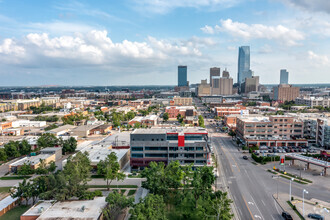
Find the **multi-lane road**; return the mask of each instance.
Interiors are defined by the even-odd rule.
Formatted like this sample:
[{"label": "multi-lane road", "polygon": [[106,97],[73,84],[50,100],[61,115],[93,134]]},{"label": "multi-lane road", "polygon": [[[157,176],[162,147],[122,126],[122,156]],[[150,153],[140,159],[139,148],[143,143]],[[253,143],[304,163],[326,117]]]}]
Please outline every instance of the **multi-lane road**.
[{"label": "multi-lane road", "polygon": [[[255,165],[249,154],[245,154],[250,158],[248,160],[244,160],[242,151],[239,151],[235,143],[233,142],[231,137],[225,134],[216,133],[214,127],[205,120],[205,124],[210,134],[212,144],[214,153],[221,163],[219,168],[222,181],[218,181],[217,187],[222,190],[226,187],[234,203],[236,219],[254,219],[273,220],[282,219],[281,214],[283,210],[277,203],[273,197],[277,192],[289,194],[289,188],[290,184],[289,180],[281,178],[279,179],[272,178],[273,174],[267,171],[265,167],[261,165]],[[303,189],[309,190],[309,194],[304,196],[308,199],[314,198],[325,201],[330,202],[330,192],[324,187],[317,185],[303,185],[296,183],[292,183],[292,196],[297,196],[301,197]]]}]

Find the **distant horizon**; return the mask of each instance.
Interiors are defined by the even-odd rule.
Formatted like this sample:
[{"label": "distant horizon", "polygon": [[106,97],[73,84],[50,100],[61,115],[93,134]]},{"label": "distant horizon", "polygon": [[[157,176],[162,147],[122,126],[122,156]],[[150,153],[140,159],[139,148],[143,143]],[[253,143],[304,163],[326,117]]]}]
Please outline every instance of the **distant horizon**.
[{"label": "distant horizon", "polygon": [[205,1],[195,0],[150,0],[100,1],[63,0],[51,1],[37,0],[25,2],[17,0],[0,0],[0,84],[5,86],[76,85],[96,85],[105,84],[120,85],[124,84],[133,85],[177,85],[177,65],[188,65],[188,82],[198,82],[202,79],[209,79],[209,68],[218,67],[228,70],[235,83],[237,81],[238,65],[238,47],[243,46],[250,46],[250,68],[263,84],[275,84],[280,81],[280,69],[286,69],[289,73],[289,82],[296,84],[326,82],[330,82],[329,70],[330,66],[330,11],[327,0],[310,1],[294,0],[276,0],[272,1],[258,0],[209,0]]},{"label": "distant horizon", "polygon": [[[157,85],[148,84],[144,85],[59,85],[49,86],[45,85],[35,86],[0,86],[0,88],[57,88],[66,87],[70,88],[83,87],[89,88],[87,87],[175,87],[178,85]],[[293,85],[312,86],[323,86],[327,87],[328,85],[330,88],[330,83],[289,83],[289,85]],[[275,86],[280,84],[262,84],[261,82],[261,85],[268,86]],[[199,83],[197,83],[193,83],[189,85],[195,85]]]}]

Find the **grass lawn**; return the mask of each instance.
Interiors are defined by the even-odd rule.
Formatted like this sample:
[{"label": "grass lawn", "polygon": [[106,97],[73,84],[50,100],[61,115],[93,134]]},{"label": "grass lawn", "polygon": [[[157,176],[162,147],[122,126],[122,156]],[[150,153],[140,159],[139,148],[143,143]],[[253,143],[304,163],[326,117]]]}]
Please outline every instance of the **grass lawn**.
[{"label": "grass lawn", "polygon": [[0,180],[12,180],[23,179],[27,179],[32,177],[30,176],[7,176],[3,177],[0,177]]},{"label": "grass lawn", "polygon": [[[117,185],[119,186],[115,185],[110,185],[109,188],[138,188],[138,186],[136,185]],[[107,188],[107,185],[87,185],[88,188]]]},{"label": "grass lawn", "polygon": [[136,190],[129,190],[128,194],[127,195],[127,196],[131,196],[135,194],[136,192]]},{"label": "grass lawn", "polygon": [[0,217],[0,220],[19,220],[21,215],[25,212],[30,208],[30,206],[22,205],[20,206],[18,206],[12,209]]},{"label": "grass lawn", "polygon": [[9,190],[13,187],[0,187],[0,193],[6,192],[5,193],[9,192]]}]

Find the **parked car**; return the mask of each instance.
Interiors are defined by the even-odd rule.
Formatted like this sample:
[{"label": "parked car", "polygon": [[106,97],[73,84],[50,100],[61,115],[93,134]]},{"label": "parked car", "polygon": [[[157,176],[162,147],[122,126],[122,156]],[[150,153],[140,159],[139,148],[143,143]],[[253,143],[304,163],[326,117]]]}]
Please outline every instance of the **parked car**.
[{"label": "parked car", "polygon": [[282,212],[282,217],[286,220],[293,220],[292,216],[287,212],[283,211],[285,212]]},{"label": "parked car", "polygon": [[248,160],[248,158],[245,154],[243,157],[244,160]]},{"label": "parked car", "polygon": [[310,213],[309,215],[308,213],[308,217],[314,219],[320,220],[324,220],[324,217],[318,214],[314,214]]}]

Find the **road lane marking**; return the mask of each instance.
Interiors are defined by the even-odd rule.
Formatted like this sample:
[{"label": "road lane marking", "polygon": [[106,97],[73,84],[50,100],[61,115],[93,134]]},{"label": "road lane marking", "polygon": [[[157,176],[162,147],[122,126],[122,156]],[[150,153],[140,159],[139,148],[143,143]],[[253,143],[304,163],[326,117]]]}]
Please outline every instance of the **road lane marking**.
[{"label": "road lane marking", "polygon": [[[231,153],[230,153],[223,147],[220,145],[225,145],[224,144],[219,142],[219,140],[217,140],[217,141],[220,146],[220,148],[221,148],[224,153],[225,154],[230,156],[232,160],[235,164],[236,165],[239,172],[240,172],[240,169],[238,165],[232,156]],[[231,167],[232,171],[233,171],[233,170]]]},{"label": "road lane marking", "polygon": [[[261,216],[263,220],[264,218],[258,206],[252,196],[253,195],[250,195],[253,202],[254,202],[255,206],[259,212],[259,213]],[[267,207],[266,206],[266,208],[267,208]]]},{"label": "road lane marking", "polygon": [[248,205],[246,202],[246,201],[243,195],[242,196],[242,197],[248,210],[250,214],[252,219],[254,220],[254,218]]}]

